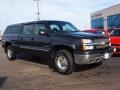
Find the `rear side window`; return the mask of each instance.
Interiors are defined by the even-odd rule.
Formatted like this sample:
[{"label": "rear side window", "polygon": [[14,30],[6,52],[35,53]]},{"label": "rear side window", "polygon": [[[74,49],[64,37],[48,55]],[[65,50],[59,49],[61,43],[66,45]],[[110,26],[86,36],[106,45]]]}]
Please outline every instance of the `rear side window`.
[{"label": "rear side window", "polygon": [[5,34],[19,34],[20,30],[20,26],[19,25],[17,26],[8,26],[4,33]]},{"label": "rear side window", "polygon": [[29,25],[24,25],[22,31],[23,29],[22,34],[33,34],[33,26],[35,25],[31,24],[27,24]]}]

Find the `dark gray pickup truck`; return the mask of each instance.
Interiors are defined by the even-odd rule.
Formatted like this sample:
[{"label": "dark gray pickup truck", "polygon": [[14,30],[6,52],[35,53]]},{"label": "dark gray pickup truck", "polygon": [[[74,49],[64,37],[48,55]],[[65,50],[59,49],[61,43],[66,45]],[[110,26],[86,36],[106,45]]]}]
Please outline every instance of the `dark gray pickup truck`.
[{"label": "dark gray pickup truck", "polygon": [[112,56],[113,49],[111,47],[110,43],[109,38],[102,35],[91,34],[89,33],[81,32],[74,26],[71,23],[63,21],[36,21],[34,22],[22,23],[8,26],[4,33],[2,43],[2,45],[9,60],[15,60],[16,58],[16,54],[23,53],[29,53],[33,55],[38,55],[38,56],[50,58],[52,63],[55,70],[63,74],[68,74],[72,73],[76,65],[87,64],[97,63],[109,58]]}]

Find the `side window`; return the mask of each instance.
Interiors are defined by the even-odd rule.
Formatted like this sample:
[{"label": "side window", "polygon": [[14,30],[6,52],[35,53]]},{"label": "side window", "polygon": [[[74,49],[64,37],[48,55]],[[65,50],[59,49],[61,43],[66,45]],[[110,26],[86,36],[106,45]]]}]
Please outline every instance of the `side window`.
[{"label": "side window", "polygon": [[22,31],[23,29],[22,34],[33,34],[33,26],[35,25],[31,24],[27,24],[29,25],[24,25]]},{"label": "side window", "polygon": [[19,34],[20,30],[20,26],[11,26],[7,27],[7,28],[4,33],[5,34]]},{"label": "side window", "polygon": [[59,25],[55,24],[51,24],[53,25],[50,25],[50,29],[53,30],[51,31],[55,33],[60,31],[60,29]]},{"label": "side window", "polygon": [[34,34],[40,34],[41,31],[46,31],[46,28],[44,24],[36,24],[35,27]]}]

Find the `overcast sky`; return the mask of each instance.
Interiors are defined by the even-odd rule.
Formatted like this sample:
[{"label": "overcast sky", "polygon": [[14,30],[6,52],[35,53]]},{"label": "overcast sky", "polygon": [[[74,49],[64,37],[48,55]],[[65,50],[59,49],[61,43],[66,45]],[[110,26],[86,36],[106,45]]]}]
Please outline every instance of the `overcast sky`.
[{"label": "overcast sky", "polygon": [[[90,28],[90,13],[106,8],[117,4],[120,4],[120,0],[41,0],[39,4],[40,4],[40,11],[41,13],[40,18],[43,20],[60,20],[69,21],[73,23],[73,24],[77,26],[77,28],[81,29],[86,28]],[[0,0],[0,30],[3,31],[4,31],[7,25],[17,23],[24,22],[33,21],[37,20],[37,15],[35,14],[37,11],[36,6],[36,2],[32,0]]]}]

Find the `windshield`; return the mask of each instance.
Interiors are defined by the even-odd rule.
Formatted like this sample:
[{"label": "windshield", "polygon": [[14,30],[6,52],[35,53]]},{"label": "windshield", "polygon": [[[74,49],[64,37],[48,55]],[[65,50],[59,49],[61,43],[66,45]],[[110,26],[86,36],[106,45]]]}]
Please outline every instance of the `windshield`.
[{"label": "windshield", "polygon": [[77,32],[79,30],[77,28],[70,23],[66,22],[57,21],[55,22],[51,22],[50,21],[49,26],[52,32],[56,33],[59,32]]},{"label": "windshield", "polygon": [[112,30],[111,34],[109,35],[114,36],[120,36],[120,30]]}]

